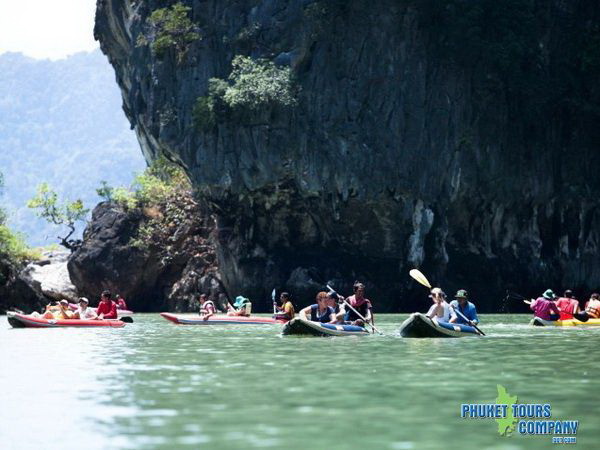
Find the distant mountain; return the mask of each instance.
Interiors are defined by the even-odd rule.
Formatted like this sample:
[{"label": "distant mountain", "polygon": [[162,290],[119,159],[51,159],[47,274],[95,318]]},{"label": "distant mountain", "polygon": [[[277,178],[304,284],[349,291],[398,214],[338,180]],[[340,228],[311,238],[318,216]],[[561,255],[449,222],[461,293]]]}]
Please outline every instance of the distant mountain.
[{"label": "distant mountain", "polygon": [[88,207],[93,207],[99,200],[95,190],[103,179],[111,185],[129,185],[135,172],[141,172],[146,166],[135,136],[121,108],[122,101],[113,70],[104,55],[98,50],[89,53],[79,53],[65,59],[56,61],[31,59],[19,53],[7,53],[0,55],[0,170],[4,175],[4,194],[0,200],[9,214],[8,224],[15,230],[25,232],[31,245],[44,245],[56,242],[55,237],[59,230],[38,219],[24,204],[34,195],[38,183],[47,182],[65,199],[81,198]]}]

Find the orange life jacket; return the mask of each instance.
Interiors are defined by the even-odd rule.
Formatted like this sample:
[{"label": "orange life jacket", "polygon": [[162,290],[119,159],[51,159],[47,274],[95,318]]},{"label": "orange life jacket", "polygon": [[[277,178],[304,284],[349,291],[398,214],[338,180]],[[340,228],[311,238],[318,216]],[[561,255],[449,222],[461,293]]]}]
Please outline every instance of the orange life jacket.
[{"label": "orange life jacket", "polygon": [[587,315],[593,318],[600,318],[600,301],[598,300],[592,299],[586,304],[586,308],[585,311]]}]

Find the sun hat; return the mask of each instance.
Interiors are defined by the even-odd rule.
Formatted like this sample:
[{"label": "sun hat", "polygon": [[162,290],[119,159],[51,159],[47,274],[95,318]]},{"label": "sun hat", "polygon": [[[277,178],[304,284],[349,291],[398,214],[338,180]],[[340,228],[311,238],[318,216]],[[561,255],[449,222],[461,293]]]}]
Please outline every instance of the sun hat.
[{"label": "sun hat", "polygon": [[547,289],[543,294],[543,297],[546,299],[552,300],[557,297],[551,289]]},{"label": "sun hat", "polygon": [[86,302],[84,303],[89,304],[89,300],[85,297],[80,297],[79,300],[79,302]]},{"label": "sun hat", "polygon": [[235,300],[234,305],[235,307],[239,307],[243,305],[244,304],[249,302],[249,299],[242,296],[237,296]]},{"label": "sun hat", "polygon": [[68,305],[69,303],[70,302],[66,299],[64,299],[60,300],[61,305],[62,304],[64,304]]}]

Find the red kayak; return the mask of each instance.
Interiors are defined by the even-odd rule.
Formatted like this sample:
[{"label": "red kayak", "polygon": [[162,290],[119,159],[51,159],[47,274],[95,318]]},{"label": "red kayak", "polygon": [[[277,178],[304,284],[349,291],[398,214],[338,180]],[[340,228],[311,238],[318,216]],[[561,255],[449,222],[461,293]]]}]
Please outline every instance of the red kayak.
[{"label": "red kayak", "polygon": [[124,327],[125,321],[108,319],[104,320],[84,320],[74,319],[62,320],[38,318],[12,312],[7,312],[8,323],[14,328],[39,328],[62,327],[97,327],[101,326],[108,327]]},{"label": "red kayak", "polygon": [[229,325],[246,324],[253,325],[276,324],[284,324],[286,321],[265,317],[251,317],[237,316],[215,315],[211,316],[208,320],[203,320],[199,315],[177,315],[169,313],[161,313],[161,316],[170,321],[177,324],[190,325]]}]

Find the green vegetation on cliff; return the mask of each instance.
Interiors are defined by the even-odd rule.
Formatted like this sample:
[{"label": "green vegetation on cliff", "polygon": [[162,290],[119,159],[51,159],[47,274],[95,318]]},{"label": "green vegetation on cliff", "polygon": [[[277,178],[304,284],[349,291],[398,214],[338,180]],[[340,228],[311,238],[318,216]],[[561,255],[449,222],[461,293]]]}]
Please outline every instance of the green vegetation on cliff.
[{"label": "green vegetation on cliff", "polygon": [[192,201],[192,188],[185,172],[178,166],[161,157],[156,160],[141,174],[136,177],[130,188],[121,187],[113,188],[104,183],[97,191],[106,201],[112,201],[120,205],[127,210],[138,208],[142,211],[146,219],[138,229],[137,235],[130,244],[141,249],[147,248],[153,242],[157,240],[158,235],[167,234],[174,224],[178,223],[182,216],[181,207],[182,200]]},{"label": "green vegetation on cliff", "polygon": [[294,107],[297,103],[297,88],[295,84],[292,71],[289,67],[278,67],[271,61],[264,59],[258,59],[237,55],[232,61],[232,70],[227,80],[212,77],[209,81],[208,95],[199,97],[196,101],[193,110],[194,125],[201,130],[208,130],[214,126],[219,115],[224,115],[230,112],[241,118],[251,119],[263,110],[273,107]]},{"label": "green vegetation on cliff", "polygon": [[163,57],[168,50],[172,48],[175,49],[178,63],[182,62],[186,55],[190,44],[202,38],[193,22],[189,19],[188,14],[192,8],[183,5],[182,3],[176,3],[170,7],[162,8],[153,11],[146,21],[147,29],[147,33],[138,35],[137,44],[139,46],[147,45],[149,42],[152,49],[158,57]]},{"label": "green vegetation on cliff", "polygon": [[[21,262],[27,260],[38,258],[38,253],[28,247],[26,244],[22,234],[13,232],[6,224],[6,220],[7,216],[5,210],[0,205],[0,258],[9,260],[15,262]],[[3,174],[0,171],[0,197],[1,197],[4,184]]]}]

